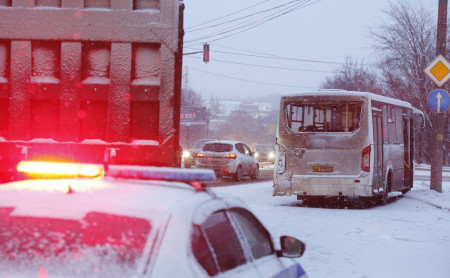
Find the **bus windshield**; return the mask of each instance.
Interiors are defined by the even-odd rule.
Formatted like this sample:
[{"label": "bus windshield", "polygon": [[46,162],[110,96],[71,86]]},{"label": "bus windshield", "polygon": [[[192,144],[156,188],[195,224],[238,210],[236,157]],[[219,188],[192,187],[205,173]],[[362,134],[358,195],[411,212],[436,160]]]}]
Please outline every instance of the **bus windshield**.
[{"label": "bus windshield", "polygon": [[319,101],[317,102],[287,103],[285,107],[288,128],[295,133],[312,132],[352,132],[358,129],[360,125],[362,102],[331,102]]}]

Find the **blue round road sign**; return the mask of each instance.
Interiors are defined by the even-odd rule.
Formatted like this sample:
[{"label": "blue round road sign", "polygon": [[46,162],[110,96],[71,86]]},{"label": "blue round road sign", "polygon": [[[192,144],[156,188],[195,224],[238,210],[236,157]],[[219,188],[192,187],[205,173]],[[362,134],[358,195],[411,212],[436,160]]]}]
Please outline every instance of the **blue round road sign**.
[{"label": "blue round road sign", "polygon": [[444,90],[440,89],[437,89],[432,91],[429,95],[427,99],[428,106],[429,106],[431,110],[437,113],[442,113],[446,111],[450,105],[450,96],[448,92]]}]

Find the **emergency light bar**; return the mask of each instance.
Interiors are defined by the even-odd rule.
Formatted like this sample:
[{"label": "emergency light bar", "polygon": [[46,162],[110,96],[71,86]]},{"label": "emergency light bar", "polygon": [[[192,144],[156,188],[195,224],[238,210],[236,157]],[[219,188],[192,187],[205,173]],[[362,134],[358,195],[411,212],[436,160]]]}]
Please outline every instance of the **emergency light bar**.
[{"label": "emergency light bar", "polygon": [[104,172],[102,167],[90,164],[67,163],[61,162],[30,161],[21,161],[17,167],[17,171],[32,176],[52,178],[57,177],[82,177],[91,178],[98,177],[102,176]]},{"label": "emergency light bar", "polygon": [[33,161],[21,161],[17,167],[17,171],[26,174],[32,178],[74,178],[78,177],[89,178],[101,177],[104,175],[121,178],[144,179],[188,182],[195,181],[201,182],[208,181],[216,181],[215,171],[207,169],[188,169],[146,166],[122,165],[109,165],[106,174],[102,166],[90,164],[55,162]]}]

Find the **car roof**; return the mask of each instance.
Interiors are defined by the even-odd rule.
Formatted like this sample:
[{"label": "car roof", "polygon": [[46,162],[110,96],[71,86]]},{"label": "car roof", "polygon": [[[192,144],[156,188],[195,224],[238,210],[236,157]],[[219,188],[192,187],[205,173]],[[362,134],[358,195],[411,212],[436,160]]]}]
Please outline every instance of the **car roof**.
[{"label": "car roof", "polygon": [[72,219],[82,219],[87,213],[92,211],[122,215],[126,215],[145,218],[152,218],[156,215],[166,215],[171,213],[178,203],[195,194],[208,194],[204,192],[196,192],[195,188],[180,182],[173,182],[149,180],[137,180],[106,177],[99,179],[71,179],[31,180],[8,183],[0,186],[0,206],[4,208],[12,207],[14,215],[39,216],[47,216]]},{"label": "car roof", "polygon": [[204,144],[218,143],[233,144],[233,145],[237,143],[244,143],[240,141],[228,140],[214,140],[212,141],[207,142]]}]

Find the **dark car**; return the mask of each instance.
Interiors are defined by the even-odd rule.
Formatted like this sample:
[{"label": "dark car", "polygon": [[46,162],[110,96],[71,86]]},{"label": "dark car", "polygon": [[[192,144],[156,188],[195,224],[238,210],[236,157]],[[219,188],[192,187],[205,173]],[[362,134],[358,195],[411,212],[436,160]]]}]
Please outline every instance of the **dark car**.
[{"label": "dark car", "polygon": [[275,153],[274,146],[272,145],[256,145],[255,150],[255,157],[258,161],[259,162],[265,162],[274,163],[275,157]]},{"label": "dark car", "polygon": [[184,150],[183,153],[184,168],[190,168],[194,165],[196,161],[197,155],[200,151],[204,143],[215,140],[216,139],[200,139],[195,142],[193,146],[187,150]]}]

